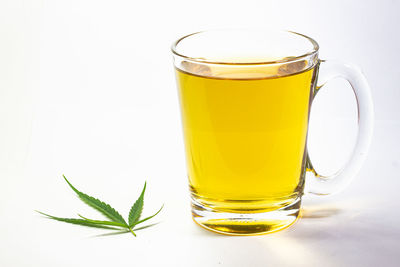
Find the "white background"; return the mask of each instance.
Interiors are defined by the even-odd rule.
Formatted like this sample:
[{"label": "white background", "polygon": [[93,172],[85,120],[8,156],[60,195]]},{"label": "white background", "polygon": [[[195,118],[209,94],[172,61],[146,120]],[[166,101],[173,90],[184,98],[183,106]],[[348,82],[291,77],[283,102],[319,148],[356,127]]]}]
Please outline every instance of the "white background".
[{"label": "white background", "polygon": [[[400,220],[398,203],[400,183],[399,121],[400,73],[399,1],[208,1],[124,1],[0,0],[0,266],[287,266],[396,266],[399,260]],[[177,95],[170,51],[171,42],[184,34],[206,29],[227,27],[269,27],[297,31],[315,38],[321,46],[320,58],[338,59],[359,65],[370,82],[375,106],[375,134],[366,163],[350,187],[342,193],[326,198],[309,197],[305,199],[304,216],[295,226],[276,234],[254,237],[227,237],[208,232],[196,226],[191,220]],[[356,108],[351,90],[344,81],[336,80],[326,86],[314,103],[309,137],[311,156],[322,171],[331,172],[341,165],[349,154],[356,131]],[[66,175],[75,186],[110,203],[126,216],[131,205],[137,197],[145,180],[148,184],[144,213],[149,215],[164,203],[165,208],[156,220],[162,223],[138,233],[137,239],[129,235],[93,238],[99,231],[47,220],[35,213],[35,208],[58,216],[73,217],[79,212],[92,217],[98,216],[78,200],[60,177]]]}]

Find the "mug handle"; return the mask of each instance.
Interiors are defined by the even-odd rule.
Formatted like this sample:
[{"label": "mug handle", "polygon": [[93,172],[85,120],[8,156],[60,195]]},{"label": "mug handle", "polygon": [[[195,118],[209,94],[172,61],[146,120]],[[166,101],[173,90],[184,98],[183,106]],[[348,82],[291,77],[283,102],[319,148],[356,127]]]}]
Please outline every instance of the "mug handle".
[{"label": "mug handle", "polygon": [[319,195],[324,195],[333,194],[339,192],[347,186],[358,172],[366,158],[369,147],[371,142],[373,129],[373,104],[369,86],[364,76],[357,67],[332,61],[320,60],[320,71],[318,75],[318,84],[314,93],[314,97],[319,90],[330,80],[338,77],[343,78],[348,81],[352,88],[356,98],[358,113],[358,130],[356,142],[351,155],[349,159],[342,168],[333,175],[329,176],[322,175],[316,172],[307,153],[307,157],[306,192]]}]

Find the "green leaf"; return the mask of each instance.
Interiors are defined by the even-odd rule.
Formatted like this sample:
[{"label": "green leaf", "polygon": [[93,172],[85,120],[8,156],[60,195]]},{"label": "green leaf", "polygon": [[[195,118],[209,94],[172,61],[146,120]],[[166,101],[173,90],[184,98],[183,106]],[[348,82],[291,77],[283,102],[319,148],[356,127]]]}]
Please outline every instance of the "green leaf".
[{"label": "green leaf", "polygon": [[129,227],[133,227],[135,225],[139,224],[148,220],[154,217],[163,209],[164,205],[162,205],[162,207],[154,214],[148,217],[137,222],[135,222],[137,223]]},{"label": "green leaf", "polygon": [[63,177],[68,184],[83,202],[100,212],[110,220],[98,220],[90,219],[78,214],[79,218],[64,218],[53,216],[39,211],[35,211],[50,219],[72,224],[90,227],[112,230],[115,232],[103,234],[99,236],[115,235],[127,233],[132,233],[136,237],[135,231],[145,229],[155,225],[158,223],[151,224],[133,229],[137,225],[154,217],[162,210],[163,206],[153,215],[141,220],[140,219],[142,214],[144,202],[144,196],[146,188],[146,182],[139,197],[131,208],[128,219],[129,226],[123,217],[114,209],[109,205],[76,189],[67,179],[63,174]]},{"label": "green leaf", "polygon": [[90,219],[83,216],[79,214],[78,215],[78,216],[87,221],[91,223],[103,225],[107,225],[121,227],[126,228],[126,226],[127,225],[123,224],[116,222],[109,221],[97,220]]},{"label": "green leaf", "polygon": [[120,230],[120,229],[103,225],[90,222],[86,220],[81,219],[69,218],[62,218],[53,216],[39,211],[35,211],[37,212],[47,217],[47,218],[59,221],[68,223],[73,224],[90,227],[96,228],[109,229],[116,230]]},{"label": "green leaf", "polygon": [[65,180],[72,189],[84,203],[95,209],[111,220],[111,221],[123,224],[127,226],[126,222],[120,214],[113,208],[110,205],[103,202],[98,199],[97,199],[79,191],[69,182],[65,176],[64,174],[63,176]]},{"label": "green leaf", "polygon": [[136,224],[138,220],[139,220],[143,209],[144,199],[144,195],[146,187],[146,183],[145,181],[144,187],[139,197],[131,208],[130,212],[129,213],[129,219],[128,217],[129,226],[131,227]]}]

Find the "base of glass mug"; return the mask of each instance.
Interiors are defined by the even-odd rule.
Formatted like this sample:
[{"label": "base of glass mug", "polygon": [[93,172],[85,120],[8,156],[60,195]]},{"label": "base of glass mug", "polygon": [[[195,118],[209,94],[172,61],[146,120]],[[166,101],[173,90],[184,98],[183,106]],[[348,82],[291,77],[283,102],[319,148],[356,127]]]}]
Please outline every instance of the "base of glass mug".
[{"label": "base of glass mug", "polygon": [[242,213],[222,212],[203,205],[194,199],[192,199],[192,213],[193,219],[197,224],[206,229],[217,233],[229,235],[237,235],[241,236],[250,235],[261,235],[276,232],[284,229],[295,223],[299,217],[301,201],[300,196],[297,199],[288,205],[279,209],[271,211],[258,213]]}]

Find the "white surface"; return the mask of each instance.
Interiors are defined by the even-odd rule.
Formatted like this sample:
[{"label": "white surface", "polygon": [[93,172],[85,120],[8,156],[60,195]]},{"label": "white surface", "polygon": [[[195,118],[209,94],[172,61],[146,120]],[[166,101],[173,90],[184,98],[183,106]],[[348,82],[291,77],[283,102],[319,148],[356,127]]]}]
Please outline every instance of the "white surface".
[{"label": "white surface", "polygon": [[[398,198],[400,163],[400,123],[399,116],[400,84],[398,19],[399,1],[260,1],[142,1],[41,1],[3,0],[0,4],[0,177],[0,266],[267,266],[397,266],[399,259],[400,220]],[[321,46],[321,58],[335,58],[355,63],[363,69],[372,88],[376,111],[375,135],[367,162],[351,186],[341,194],[324,198],[308,198],[305,202],[305,216],[292,228],[275,234],[256,237],[229,237],[213,234],[199,228],[191,221],[178,105],[169,46],[180,35],[208,28],[249,26],[291,29],[314,37]],[[341,164],[354,138],[356,114],[351,92],[344,82],[336,81],[330,84],[314,103],[310,131],[311,156],[321,170],[332,171]],[[142,231],[136,239],[129,235],[99,238],[89,238],[102,232],[43,219],[32,211],[38,209],[59,216],[74,216],[77,212],[93,216],[97,215],[78,201],[61,177],[64,172],[80,190],[102,198],[126,214],[139,193],[144,181],[149,181],[144,214],[149,214],[165,203],[165,209],[158,218],[161,224]]]}]

